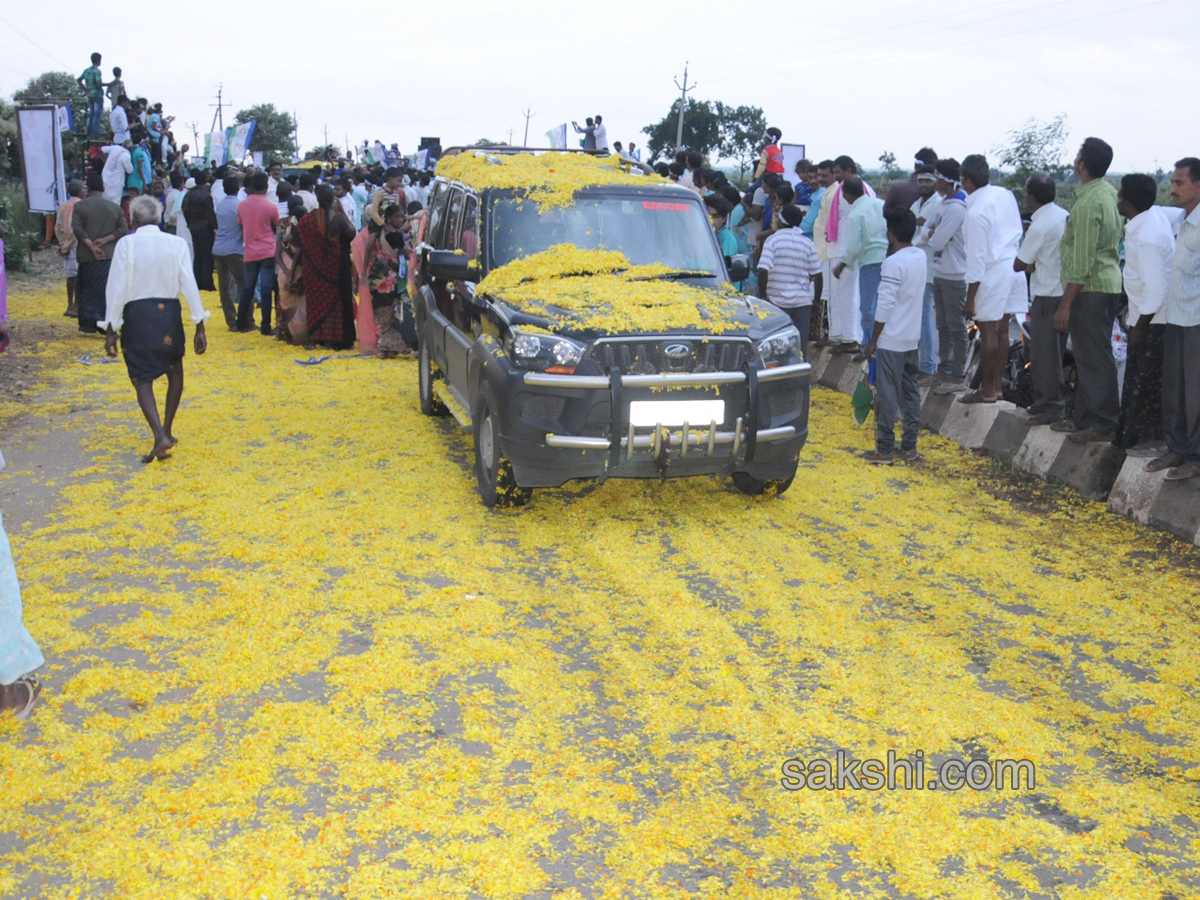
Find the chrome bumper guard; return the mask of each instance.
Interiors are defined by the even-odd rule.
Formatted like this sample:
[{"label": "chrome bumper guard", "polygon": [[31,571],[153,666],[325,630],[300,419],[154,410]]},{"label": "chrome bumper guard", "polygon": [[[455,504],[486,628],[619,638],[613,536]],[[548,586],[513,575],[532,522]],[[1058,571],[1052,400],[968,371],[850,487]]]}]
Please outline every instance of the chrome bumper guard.
[{"label": "chrome bumper guard", "polygon": [[[708,373],[665,373],[650,375],[620,375],[620,382],[623,387],[704,387],[746,383],[748,374],[742,372],[712,372]],[[523,375],[525,383],[532,386],[553,387],[573,389],[590,389],[607,390],[612,387],[612,382],[608,376],[577,376],[528,372]],[[812,368],[811,364],[805,362],[758,371],[759,383],[810,375]]]},{"label": "chrome bumper guard", "polygon": [[[689,447],[704,448],[705,457],[711,457],[717,445],[733,444],[732,453],[736,455],[747,437],[740,417],[736,422],[733,431],[719,431],[715,422],[698,430],[686,423],[678,430],[672,431],[660,425],[655,426],[651,434],[635,434],[633,425],[620,439],[619,446],[626,451],[626,458],[631,460],[634,450],[650,449],[654,458],[660,454],[664,445],[680,448],[680,458],[687,458]],[[563,449],[598,450],[609,451],[614,445],[606,438],[548,434],[545,439],[548,446]],[[776,428],[759,430],[756,435],[757,442],[772,442],[792,439],[796,433],[793,425]]]},{"label": "chrome bumper guard", "polygon": [[[666,449],[678,447],[680,458],[688,458],[690,448],[702,449],[705,457],[711,457],[717,445],[732,445],[731,452],[735,457],[744,445],[749,459],[757,442],[774,442],[792,439],[797,434],[793,425],[752,431],[744,427],[744,417],[738,417],[732,431],[719,430],[715,420],[698,429],[686,422],[676,431],[657,424],[649,434],[637,434],[632,422],[617,443],[606,438],[546,434],[546,446],[563,449],[610,451],[615,464],[620,450],[624,450],[626,460],[632,459],[635,450],[650,450],[652,458],[659,459]],[[530,372],[523,375],[525,384],[532,386],[612,391],[614,403],[614,432],[621,388],[685,387],[711,387],[749,382],[752,422],[757,419],[757,384],[807,376],[813,371],[810,363],[803,362],[750,372],[666,373],[651,375],[617,375],[615,368],[612,377],[563,375]]]}]

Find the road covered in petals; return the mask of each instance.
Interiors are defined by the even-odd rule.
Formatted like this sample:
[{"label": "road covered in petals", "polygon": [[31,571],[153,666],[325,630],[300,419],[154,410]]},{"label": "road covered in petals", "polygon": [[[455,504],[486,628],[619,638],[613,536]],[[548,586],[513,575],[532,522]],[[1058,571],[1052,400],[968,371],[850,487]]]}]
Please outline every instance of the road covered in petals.
[{"label": "road covered in petals", "polygon": [[[316,366],[295,365],[309,354],[260,337],[212,330],[208,355],[186,357],[187,385],[170,462],[141,465],[149,441],[123,365],[79,365],[77,358],[103,351],[59,316],[60,298],[43,293],[13,297],[10,316],[19,329],[37,322],[62,336],[25,349],[41,361],[30,404],[0,412],[0,442],[11,466],[0,478],[0,503],[23,585],[26,623],[46,654],[45,696],[28,724],[0,718],[0,896],[7,898],[612,898],[1184,898],[1200,894],[1198,552],[1054,490],[1021,482],[932,435],[922,434],[923,462],[872,468],[857,457],[874,435],[852,423],[848,397],[815,390],[811,434],[794,487],[780,499],[747,498],[721,480],[583,483],[538,492],[525,510],[489,513],[476,495],[469,435],[417,412],[415,363],[339,356]],[[1037,784],[1013,790],[785,789],[784,761],[836,760],[839,749],[855,759],[1030,760]]]}]

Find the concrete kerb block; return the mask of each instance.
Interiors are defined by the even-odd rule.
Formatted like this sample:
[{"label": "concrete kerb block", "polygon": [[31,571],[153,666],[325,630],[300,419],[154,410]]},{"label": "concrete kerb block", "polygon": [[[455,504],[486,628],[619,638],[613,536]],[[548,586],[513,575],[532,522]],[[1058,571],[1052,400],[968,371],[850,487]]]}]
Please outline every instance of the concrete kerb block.
[{"label": "concrete kerb block", "polygon": [[862,362],[857,363],[851,362],[842,376],[836,388],[841,392],[852,396],[857,386],[864,374],[864,368],[866,364]]},{"label": "concrete kerb block", "polygon": [[1048,481],[1067,485],[1089,500],[1105,500],[1109,494],[1125,459],[1125,452],[1106,442],[1102,443],[1077,444],[1064,439],[1058,454],[1046,475]]},{"label": "concrete kerb block", "polygon": [[1016,409],[1014,405],[1005,401],[989,404],[966,404],[955,401],[951,404],[938,431],[942,436],[955,441],[966,449],[978,449],[982,447],[1000,412]]},{"label": "concrete kerb block", "polygon": [[832,357],[827,348],[821,348],[816,350],[810,349],[808,360],[813,367],[813,371],[811,377],[811,384],[818,384]]},{"label": "concrete kerb block", "polygon": [[1159,475],[1164,478],[1156,497],[1150,507],[1146,522],[1150,526],[1164,530],[1196,544],[1200,525],[1200,479],[1196,478],[1178,481],[1165,481],[1165,476]]},{"label": "concrete kerb block", "polygon": [[941,427],[951,406],[955,401],[956,395],[950,394],[939,395],[931,391],[926,397],[922,405],[921,416],[921,426],[940,434]]},{"label": "concrete kerb block", "polygon": [[1108,498],[1108,508],[1110,512],[1130,518],[1142,524],[1148,524],[1151,509],[1157,499],[1165,480],[1165,472],[1153,473],[1146,471],[1147,459],[1127,457],[1115,481]]},{"label": "concrete kerb block", "polygon": [[1066,434],[1053,431],[1047,427],[1037,427],[1029,430],[1025,440],[1015,455],[1011,465],[1015,470],[1040,477],[1046,478],[1066,439]]},{"label": "concrete kerb block", "polygon": [[842,378],[850,364],[850,354],[837,354],[832,355],[820,378],[819,383],[826,387],[837,390]]},{"label": "concrete kerb block", "polygon": [[995,418],[994,422],[983,443],[983,449],[991,456],[1011,467],[1018,452],[1025,441],[1031,427],[1023,416],[1015,410],[1001,410]]}]

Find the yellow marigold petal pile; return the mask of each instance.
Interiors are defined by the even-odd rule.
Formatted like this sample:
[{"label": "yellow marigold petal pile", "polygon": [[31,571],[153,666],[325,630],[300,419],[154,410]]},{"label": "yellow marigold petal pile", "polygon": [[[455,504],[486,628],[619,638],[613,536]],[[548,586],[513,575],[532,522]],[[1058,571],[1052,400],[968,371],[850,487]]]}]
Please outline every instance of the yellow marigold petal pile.
[{"label": "yellow marigold petal pile", "polygon": [[731,315],[736,309],[746,309],[746,300],[672,281],[645,280],[672,271],[662,264],[632,265],[626,256],[618,251],[582,249],[570,244],[559,244],[545,251],[515,260],[492,271],[476,288],[479,293],[494,296],[530,314],[549,318],[556,327],[593,330],[606,333],[637,332],[659,332],[688,327],[720,334],[741,327]]},{"label": "yellow marigold petal pile", "polygon": [[[12,297],[16,333],[36,319],[61,335],[37,348],[46,394],[0,433],[9,468],[0,478],[0,499],[22,581],[26,622],[47,656],[44,697],[28,723],[0,716],[0,896],[5,899],[416,900],[423,898],[670,900],[722,897],[752,900],[993,900],[1053,896],[1069,900],[1194,898],[1200,878],[1200,629],[1197,551],[1045,489],[996,479],[992,465],[924,432],[920,466],[870,467],[855,455],[873,444],[873,425],[855,427],[846,396],[818,389],[796,483],[782,498],[763,503],[714,478],[574,484],[538,492],[524,511],[494,514],[481,506],[470,467],[471,441],[452,422],[419,415],[415,365],[339,354],[319,366],[294,365],[308,353],[213,326],[207,355],[190,354],[172,461],[141,466],[150,442],[123,365],[79,365],[101,342],[71,333],[60,292]],[[896,753],[1034,760],[1039,780],[1035,792],[785,791],[778,783],[785,758],[830,758],[840,747],[862,758]]]},{"label": "yellow marigold petal pile", "polygon": [[578,190],[603,185],[625,185],[641,187],[666,184],[666,180],[656,175],[633,175],[622,170],[616,156],[597,157],[582,153],[496,154],[468,150],[440,160],[436,170],[438,175],[462,181],[481,191],[489,188],[525,191],[529,199],[546,208],[571,206]]}]

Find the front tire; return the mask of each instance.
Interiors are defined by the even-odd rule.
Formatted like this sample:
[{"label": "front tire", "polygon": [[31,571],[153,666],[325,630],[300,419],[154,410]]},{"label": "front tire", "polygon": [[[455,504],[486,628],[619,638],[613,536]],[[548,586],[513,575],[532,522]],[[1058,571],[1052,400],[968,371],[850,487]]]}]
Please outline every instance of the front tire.
[{"label": "front tire", "polygon": [[419,399],[421,412],[426,415],[436,417],[445,417],[449,412],[447,408],[433,393],[432,386],[435,379],[442,376],[436,370],[436,365],[429,355],[428,342],[422,339],[418,344]]},{"label": "front tire", "polygon": [[532,490],[518,486],[510,461],[502,454],[499,431],[494,405],[485,392],[477,404],[473,417],[476,472],[481,497],[486,507],[514,508],[524,506],[532,497]]},{"label": "front tire", "polygon": [[792,475],[785,479],[758,479],[745,472],[734,472],[731,476],[734,485],[743,493],[750,496],[778,496],[783,494],[791,485],[795,477],[794,470]]}]

